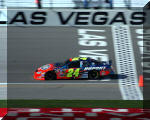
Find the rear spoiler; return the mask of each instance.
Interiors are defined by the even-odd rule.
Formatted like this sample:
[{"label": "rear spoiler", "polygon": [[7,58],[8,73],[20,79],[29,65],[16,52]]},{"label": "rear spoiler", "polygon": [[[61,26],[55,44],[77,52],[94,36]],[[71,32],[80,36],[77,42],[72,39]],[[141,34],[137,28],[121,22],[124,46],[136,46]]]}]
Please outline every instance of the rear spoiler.
[{"label": "rear spoiler", "polygon": [[109,60],[109,64],[112,65],[112,60]]}]

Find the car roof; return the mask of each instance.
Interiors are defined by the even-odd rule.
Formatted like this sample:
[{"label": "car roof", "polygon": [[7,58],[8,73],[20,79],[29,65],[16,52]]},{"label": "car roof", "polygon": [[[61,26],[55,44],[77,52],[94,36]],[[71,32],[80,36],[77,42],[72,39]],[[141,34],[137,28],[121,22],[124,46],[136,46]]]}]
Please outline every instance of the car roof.
[{"label": "car roof", "polygon": [[88,57],[73,57],[75,58],[70,58],[71,63],[72,62],[79,61],[88,61],[95,60]]}]

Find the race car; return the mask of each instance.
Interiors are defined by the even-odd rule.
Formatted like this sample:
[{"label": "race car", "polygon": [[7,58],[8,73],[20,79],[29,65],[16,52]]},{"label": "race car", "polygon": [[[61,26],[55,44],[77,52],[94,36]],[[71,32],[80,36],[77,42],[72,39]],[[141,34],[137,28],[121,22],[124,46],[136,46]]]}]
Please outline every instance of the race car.
[{"label": "race car", "polygon": [[37,69],[34,73],[34,79],[39,80],[48,80],[65,79],[78,79],[83,78],[94,79],[98,79],[102,77],[103,76],[109,75],[113,75],[114,73],[114,71],[112,67],[112,61],[98,61],[94,59],[90,58],[82,57],[73,57],[75,58],[71,58],[66,61],[62,63],[59,63],[47,64]]}]

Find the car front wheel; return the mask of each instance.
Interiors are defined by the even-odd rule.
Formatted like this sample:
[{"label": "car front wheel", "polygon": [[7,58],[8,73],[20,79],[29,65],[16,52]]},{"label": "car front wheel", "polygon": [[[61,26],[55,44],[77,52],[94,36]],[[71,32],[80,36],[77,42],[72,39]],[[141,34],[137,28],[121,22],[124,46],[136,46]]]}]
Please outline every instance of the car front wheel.
[{"label": "car front wheel", "polygon": [[54,71],[50,71],[46,73],[45,76],[45,80],[55,80],[56,78],[56,73]]}]

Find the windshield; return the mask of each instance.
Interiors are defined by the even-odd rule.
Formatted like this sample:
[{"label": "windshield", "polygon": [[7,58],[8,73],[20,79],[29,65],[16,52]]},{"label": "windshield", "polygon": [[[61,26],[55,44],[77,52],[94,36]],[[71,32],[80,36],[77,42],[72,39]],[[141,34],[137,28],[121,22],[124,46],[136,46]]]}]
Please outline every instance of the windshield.
[{"label": "windshield", "polygon": [[69,59],[65,61],[64,64],[67,64],[71,61]]},{"label": "windshield", "polygon": [[57,67],[61,67],[69,63],[70,62],[69,59],[64,62],[60,62],[56,63],[53,64]]}]

